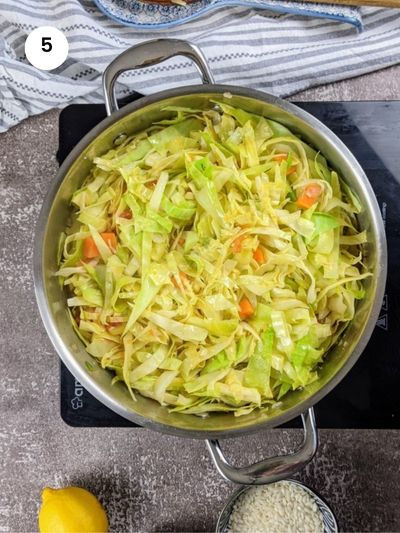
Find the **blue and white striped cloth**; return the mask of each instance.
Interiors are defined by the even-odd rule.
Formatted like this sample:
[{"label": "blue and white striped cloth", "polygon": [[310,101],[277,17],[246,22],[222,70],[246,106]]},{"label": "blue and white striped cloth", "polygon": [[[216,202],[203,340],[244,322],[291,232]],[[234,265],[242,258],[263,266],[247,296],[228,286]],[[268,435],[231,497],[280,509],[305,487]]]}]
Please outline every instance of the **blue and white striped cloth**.
[{"label": "blue and white striped cloth", "polygon": [[[62,107],[72,102],[102,102],[101,73],[115,56],[132,45],[150,39],[167,36],[189,40],[200,46],[208,60],[217,82],[251,87],[286,96],[315,85],[351,77],[400,63],[400,11],[394,9],[362,8],[364,32],[359,34],[349,25],[328,20],[289,15],[268,14],[240,7],[220,10],[185,25],[162,31],[137,31],[114,23],[97,10],[91,0],[0,0],[0,131],[5,131],[28,116],[38,114],[54,107]],[[119,88],[121,94],[127,93],[129,89],[150,93],[180,85],[198,83],[198,74],[187,59],[176,58],[165,63],[140,71],[133,71],[123,76]],[[24,43],[27,35],[35,26],[52,25],[63,31],[69,42],[70,49],[67,61],[54,72],[41,72],[29,65],[24,55]]]}]

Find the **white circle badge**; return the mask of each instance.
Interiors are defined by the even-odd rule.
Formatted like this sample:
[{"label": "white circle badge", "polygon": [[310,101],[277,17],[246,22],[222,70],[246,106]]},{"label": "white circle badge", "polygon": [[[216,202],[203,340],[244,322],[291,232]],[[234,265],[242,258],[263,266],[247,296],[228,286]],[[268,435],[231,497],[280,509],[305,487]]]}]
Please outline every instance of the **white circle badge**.
[{"label": "white circle badge", "polygon": [[69,47],[68,42],[64,34],[56,28],[51,26],[42,26],[33,30],[28,36],[25,43],[25,53],[28,60],[32,65],[38,69],[48,71],[56,68],[63,64],[67,57]]}]

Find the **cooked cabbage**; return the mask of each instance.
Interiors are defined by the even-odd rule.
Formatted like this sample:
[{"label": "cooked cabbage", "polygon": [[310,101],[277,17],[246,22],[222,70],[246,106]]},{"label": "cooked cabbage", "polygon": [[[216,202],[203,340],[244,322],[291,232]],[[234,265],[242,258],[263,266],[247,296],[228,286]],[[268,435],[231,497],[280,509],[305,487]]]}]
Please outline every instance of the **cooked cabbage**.
[{"label": "cooked cabbage", "polygon": [[61,238],[60,268],[57,273],[66,291],[72,325],[91,356],[115,373],[114,381],[124,381],[134,400],[136,391],[179,413],[205,415],[212,411],[232,411],[237,417],[258,408],[272,406],[288,393],[314,382],[327,351],[355,315],[356,301],[364,297],[363,279],[371,275],[364,269],[362,247],[368,237],[358,229],[356,216],[363,209],[356,195],[328,165],[323,157],[284,127],[272,120],[214,101],[210,110],[166,107],[170,117],[125,140],[123,144],[94,159],[92,170],[81,188],[72,195],[73,222]]}]

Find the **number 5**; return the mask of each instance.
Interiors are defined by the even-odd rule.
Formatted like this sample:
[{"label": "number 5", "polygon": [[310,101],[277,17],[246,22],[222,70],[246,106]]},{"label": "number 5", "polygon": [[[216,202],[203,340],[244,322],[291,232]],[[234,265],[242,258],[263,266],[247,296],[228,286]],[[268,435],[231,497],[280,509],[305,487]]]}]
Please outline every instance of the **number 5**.
[{"label": "number 5", "polygon": [[53,47],[51,43],[51,37],[42,37],[42,50],[45,52],[49,52],[51,51]]}]

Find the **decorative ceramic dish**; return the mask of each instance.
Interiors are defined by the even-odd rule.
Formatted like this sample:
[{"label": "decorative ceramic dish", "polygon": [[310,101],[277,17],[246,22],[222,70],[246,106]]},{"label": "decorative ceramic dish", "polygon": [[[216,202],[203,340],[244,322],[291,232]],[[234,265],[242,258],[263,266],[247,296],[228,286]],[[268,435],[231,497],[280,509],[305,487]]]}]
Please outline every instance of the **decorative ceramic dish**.
[{"label": "decorative ceramic dish", "polygon": [[230,6],[242,6],[275,12],[326,18],[352,24],[360,30],[362,29],[362,20],[359,10],[353,7],[284,0],[196,0],[184,5],[162,2],[162,3],[139,0],[94,0],[95,3],[104,14],[118,23],[139,29],[163,29],[175,26],[195,19],[217,9]]},{"label": "decorative ceramic dish", "polygon": [[[299,486],[309,494],[313,499],[322,515],[323,524],[324,528],[323,533],[338,533],[339,530],[336,518],[333,512],[325,501],[309,487],[296,480],[287,479],[286,483],[292,483]],[[222,510],[217,523],[216,529],[216,533],[229,533],[229,525],[231,514],[236,503],[243,493],[251,489],[258,488],[251,486],[245,486],[240,488],[235,492],[232,495]]]}]

